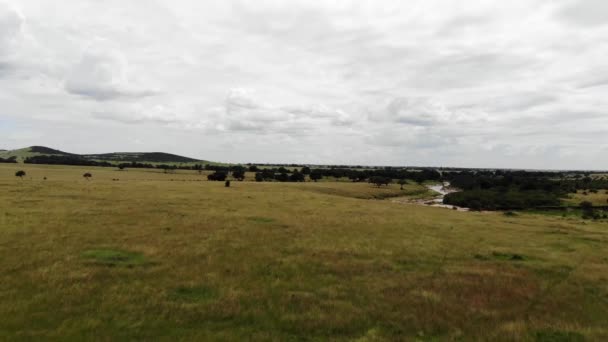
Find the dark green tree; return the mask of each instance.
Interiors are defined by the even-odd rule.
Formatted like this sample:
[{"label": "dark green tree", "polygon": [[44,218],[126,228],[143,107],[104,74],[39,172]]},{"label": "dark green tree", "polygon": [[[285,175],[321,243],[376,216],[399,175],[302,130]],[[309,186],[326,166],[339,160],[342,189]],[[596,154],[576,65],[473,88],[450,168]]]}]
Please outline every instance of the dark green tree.
[{"label": "dark green tree", "polygon": [[391,179],[387,177],[378,176],[374,176],[370,178],[369,182],[379,187],[383,185],[388,186],[388,184],[390,184],[392,180]]},{"label": "dark green tree", "polygon": [[233,171],[232,172],[232,176],[236,179],[240,181],[243,181],[245,178],[245,169],[243,168],[241,169],[236,169]]},{"label": "dark green tree", "polygon": [[292,173],[289,177],[289,180],[292,182],[303,182],[305,181],[305,177],[304,174],[296,170],[296,171]]},{"label": "dark green tree", "polygon": [[315,182],[316,182],[321,179],[323,178],[323,177],[322,173],[318,170],[314,169],[316,170],[312,170],[309,177],[311,177],[309,178]]},{"label": "dark green tree", "polygon": [[260,182],[264,181],[264,178],[262,173],[260,172],[256,172],[255,176],[255,180],[256,182]]},{"label": "dark green tree", "polygon": [[227,177],[227,172],[225,171],[218,170],[211,174],[210,174],[207,176],[208,180],[215,181],[225,181]]}]

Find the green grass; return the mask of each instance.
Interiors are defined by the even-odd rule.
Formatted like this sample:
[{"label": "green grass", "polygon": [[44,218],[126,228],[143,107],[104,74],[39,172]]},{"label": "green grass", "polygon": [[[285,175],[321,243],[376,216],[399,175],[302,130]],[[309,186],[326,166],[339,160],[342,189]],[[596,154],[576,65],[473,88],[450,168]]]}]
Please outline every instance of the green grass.
[{"label": "green grass", "polygon": [[[227,189],[222,182],[209,182],[194,172],[167,174],[153,170],[136,170],[7,164],[0,167],[0,340],[277,340],[389,341],[396,340],[471,340],[540,341],[579,340],[600,341],[608,339],[608,223],[531,213],[509,216],[499,213],[464,212],[375,199],[401,192],[396,185],[388,188],[348,182],[290,183],[235,182]],[[13,175],[18,168],[28,172],[23,181]],[[83,179],[85,171],[94,174],[90,182]]]},{"label": "green grass", "polygon": [[82,253],[83,258],[92,263],[95,264],[107,266],[122,266],[131,267],[144,265],[148,263],[145,257],[141,253],[112,249],[102,248],[104,249],[95,249],[87,250]]},{"label": "green grass", "polygon": [[206,286],[201,285],[197,286],[185,286],[179,287],[172,291],[170,295],[170,298],[177,301],[190,302],[198,303],[203,302],[209,302],[214,300],[218,298],[218,292],[216,289]]}]

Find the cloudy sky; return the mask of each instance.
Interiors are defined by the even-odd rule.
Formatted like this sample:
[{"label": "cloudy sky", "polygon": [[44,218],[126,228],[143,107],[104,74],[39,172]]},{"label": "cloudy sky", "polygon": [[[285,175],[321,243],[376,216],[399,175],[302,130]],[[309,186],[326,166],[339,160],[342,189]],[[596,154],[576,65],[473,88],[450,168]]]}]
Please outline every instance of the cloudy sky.
[{"label": "cloudy sky", "polygon": [[124,151],[164,151],[210,160],[233,162],[296,162],[311,163],[488,167],[608,169],[608,0],[416,1],[313,1],[285,0],[281,1],[109,0],[0,0],[0,148],[9,149],[41,144],[76,153]]}]

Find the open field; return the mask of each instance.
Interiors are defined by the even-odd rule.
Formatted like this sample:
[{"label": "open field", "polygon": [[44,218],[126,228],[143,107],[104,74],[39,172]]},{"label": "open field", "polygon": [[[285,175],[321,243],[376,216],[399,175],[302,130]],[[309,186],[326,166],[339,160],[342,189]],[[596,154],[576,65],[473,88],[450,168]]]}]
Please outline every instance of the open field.
[{"label": "open field", "polygon": [[595,206],[608,206],[608,190],[599,190],[595,193],[587,191],[578,190],[576,194],[569,194],[568,198],[565,199],[565,202],[570,205],[579,205],[582,201],[587,201],[591,202]]},{"label": "open field", "polygon": [[[108,168],[0,164],[0,339],[123,340],[139,339],[250,340],[349,340],[368,341],[397,340],[496,340],[571,341],[608,340],[608,223],[546,215],[458,212],[452,210],[372,200],[402,193],[398,185],[378,189],[368,184],[340,182],[298,183],[234,182],[230,189],[190,170],[165,175],[159,170],[119,170]],[[412,197],[425,195],[423,187],[409,183],[403,193]],[[22,180],[13,175],[21,168],[28,173]],[[90,182],[82,178],[85,171],[94,174]]]}]

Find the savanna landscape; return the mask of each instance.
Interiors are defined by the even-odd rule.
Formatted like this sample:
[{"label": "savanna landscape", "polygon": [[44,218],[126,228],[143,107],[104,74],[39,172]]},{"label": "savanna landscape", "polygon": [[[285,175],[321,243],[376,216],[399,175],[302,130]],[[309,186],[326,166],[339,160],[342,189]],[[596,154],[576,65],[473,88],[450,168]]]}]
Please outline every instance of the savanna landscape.
[{"label": "savanna landscape", "polygon": [[[342,179],[296,182],[257,182],[249,171],[242,182],[233,179],[230,186],[207,179],[212,171],[180,170],[168,173],[161,169],[0,163],[0,278],[0,335],[1,339],[122,340],[172,339],[189,340],[322,340],[361,341],[418,340],[492,340],[565,341],[602,340],[608,338],[608,220],[539,212],[460,211],[423,205],[413,201],[436,196],[422,183],[378,185]],[[413,200],[396,202],[392,198]],[[21,170],[26,176],[14,176]]]},{"label": "savanna landscape", "polygon": [[608,0],[510,0],[464,1],[442,0],[178,0],[0,0],[0,341],[190,341],[449,342],[453,341],[608,342],[608,80]]}]

